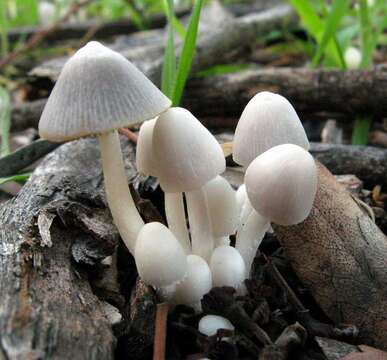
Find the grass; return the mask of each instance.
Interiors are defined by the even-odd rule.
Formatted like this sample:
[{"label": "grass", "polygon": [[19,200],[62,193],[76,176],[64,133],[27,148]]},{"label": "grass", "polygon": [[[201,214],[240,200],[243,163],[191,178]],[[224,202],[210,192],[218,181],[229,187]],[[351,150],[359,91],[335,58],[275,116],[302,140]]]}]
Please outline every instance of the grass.
[{"label": "grass", "polygon": [[[360,68],[366,69],[372,66],[372,57],[382,33],[387,27],[387,5],[385,0],[376,0],[372,6],[369,6],[367,0],[358,0],[358,7],[352,7],[352,1],[346,0],[332,0],[330,8],[324,0],[289,0],[292,5],[296,10],[307,33],[313,40],[315,47],[311,63],[312,67],[320,66],[346,69],[346,66],[343,55],[345,49],[354,44],[360,44],[360,49],[362,56]],[[355,120],[352,138],[352,144],[365,145],[368,140],[368,135],[371,125],[371,119],[365,115]]]},{"label": "grass", "polygon": [[174,19],[175,19],[172,0],[165,0],[165,9],[168,22],[168,33],[162,72],[162,83],[161,90],[171,99],[174,106],[179,106],[184,91],[185,85],[192,67],[192,63],[195,53],[197,36],[201,10],[203,5],[203,0],[196,0],[193,7],[190,20],[186,30],[184,30],[183,42],[178,62],[177,63],[175,52],[174,32],[176,24],[174,28]]},{"label": "grass", "polygon": [[0,86],[0,132],[1,138],[0,157],[10,154],[10,144],[9,140],[11,120],[11,108],[10,97],[8,91],[4,88]]},{"label": "grass", "polygon": [[25,182],[30,177],[31,173],[25,173],[21,174],[15,175],[8,177],[0,177],[0,185],[2,185],[6,183],[15,181],[18,182]]}]

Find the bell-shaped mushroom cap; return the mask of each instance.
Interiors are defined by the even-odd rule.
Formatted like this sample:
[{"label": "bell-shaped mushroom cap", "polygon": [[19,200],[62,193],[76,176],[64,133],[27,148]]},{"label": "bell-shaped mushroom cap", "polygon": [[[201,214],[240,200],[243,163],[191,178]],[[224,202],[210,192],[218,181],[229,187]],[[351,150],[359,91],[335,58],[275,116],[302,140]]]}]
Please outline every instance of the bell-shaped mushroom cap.
[{"label": "bell-shaped mushroom cap", "polygon": [[243,166],[247,166],[258,156],[267,150],[277,145],[289,143],[295,144],[309,150],[309,143],[305,131],[297,114],[293,107],[287,99],[280,95],[265,91],[257,94],[252,98],[244,109],[236,129],[233,144],[233,157],[234,161]]},{"label": "bell-shaped mushroom cap", "polygon": [[157,170],[158,166],[154,159],[153,154],[152,145],[153,131],[157,118],[155,118],[144,122],[140,128],[136,149],[136,166],[139,173],[149,176],[153,176],[157,177]]},{"label": "bell-shaped mushroom cap", "polygon": [[229,286],[233,287],[237,289],[241,286],[245,278],[246,270],[244,261],[239,252],[233,247],[227,245],[223,245],[216,248],[213,253],[210,260],[210,267],[212,274],[213,282],[213,286]]},{"label": "bell-shaped mushroom cap", "polygon": [[203,334],[208,336],[212,336],[216,334],[219,329],[222,329],[234,331],[235,328],[229,320],[223,317],[216,315],[207,315],[203,317],[202,317],[200,321],[199,320],[198,328],[199,332]]},{"label": "bell-shaped mushroom cap", "polygon": [[188,255],[187,258],[188,268],[187,275],[182,282],[181,282],[176,286],[175,299],[176,303],[180,304],[191,305],[199,302],[206,293],[209,292],[212,286],[212,277],[211,272],[208,265],[206,261],[199,256],[195,255]]},{"label": "bell-shaped mushroom cap", "polygon": [[158,118],[154,127],[153,136],[153,155],[159,166],[159,179],[162,189],[166,192],[185,192],[194,190],[199,188],[225,170],[225,160],[221,146],[214,137],[188,110],[178,107],[174,107],[161,114]]},{"label": "bell-shaped mushroom cap", "polygon": [[43,111],[39,125],[40,136],[51,141],[64,141],[78,138],[84,136],[106,132],[150,119],[167,109],[171,104],[170,100],[160,92],[154,84],[130,62],[121,55],[97,42],[92,41],[76,52],[65,64]]},{"label": "bell-shaped mushroom cap", "polygon": [[281,225],[292,225],[302,222],[309,214],[312,207],[317,189],[317,172],[315,163],[313,158],[309,153],[299,146],[291,144],[284,144],[272,148],[256,158],[246,170],[245,181],[247,193],[251,204],[258,213],[275,223]]},{"label": "bell-shaped mushroom cap", "polygon": [[235,233],[239,218],[238,206],[235,192],[226,179],[220,176],[219,175],[205,184],[204,189],[206,193],[208,207],[212,232],[215,237],[227,236]]},{"label": "bell-shaped mushroom cap", "polygon": [[182,280],[186,274],[187,270],[187,262],[186,255],[179,242],[168,228],[162,224],[157,222],[152,222],[144,225],[138,236],[135,248],[135,259],[138,272],[142,280],[148,284],[157,287],[164,287],[173,285]]}]

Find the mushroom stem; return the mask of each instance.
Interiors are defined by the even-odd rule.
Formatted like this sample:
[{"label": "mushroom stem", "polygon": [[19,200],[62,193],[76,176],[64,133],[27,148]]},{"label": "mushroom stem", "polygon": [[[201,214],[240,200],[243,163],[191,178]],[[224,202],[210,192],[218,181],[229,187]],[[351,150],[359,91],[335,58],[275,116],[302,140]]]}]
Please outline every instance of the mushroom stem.
[{"label": "mushroom stem", "polygon": [[139,232],[144,225],[144,223],[138,212],[129,190],[127,178],[125,171],[118,132],[115,129],[114,131],[97,135],[100,143],[102,163],[107,201],[112,214],[113,219],[125,244],[133,255],[137,236]]},{"label": "mushroom stem", "polygon": [[236,242],[235,247],[239,252],[244,260],[246,267],[246,276],[248,277],[250,273],[252,264],[258,248],[261,243],[264,236],[270,225],[269,220],[263,217],[254,210],[252,210],[249,215],[246,222],[238,232],[236,236]]},{"label": "mushroom stem", "polygon": [[184,206],[183,197],[183,193],[171,193],[165,192],[165,208],[166,216],[169,228],[181,244],[184,250],[187,255],[191,253],[191,246],[186,221]]},{"label": "mushroom stem", "polygon": [[214,246],[215,240],[212,232],[205,191],[202,187],[201,189],[191,191],[185,193],[187,202],[187,206],[190,228],[192,244],[192,253],[200,256],[208,262],[211,256]]}]

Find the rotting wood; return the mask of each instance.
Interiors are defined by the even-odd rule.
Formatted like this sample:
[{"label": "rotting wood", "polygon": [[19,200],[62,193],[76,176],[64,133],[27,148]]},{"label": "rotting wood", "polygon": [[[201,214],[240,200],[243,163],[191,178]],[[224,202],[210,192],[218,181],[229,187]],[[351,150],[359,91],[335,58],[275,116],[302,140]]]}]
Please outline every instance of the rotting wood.
[{"label": "rotting wood", "polygon": [[[346,71],[331,69],[311,69],[306,68],[270,68],[246,70],[235,73],[213,76],[206,78],[193,79],[189,82],[184,102],[184,106],[191,109],[201,109],[201,116],[224,116],[228,117],[239,116],[249,100],[259,91],[271,91],[285,96],[294,106],[298,113],[311,114],[321,112],[343,114],[350,114],[346,117],[341,117],[340,121],[353,121],[352,114],[363,114],[381,116],[387,116],[387,105],[385,101],[387,94],[387,68],[377,67],[371,70],[352,70]],[[205,96],[202,95],[205,90]]]},{"label": "rotting wood", "polygon": [[358,326],[360,341],[382,348],[387,350],[387,242],[385,236],[347,191],[340,185],[326,168],[317,162],[319,175],[319,185],[315,201],[309,217],[302,223],[286,227],[273,224],[274,229],[295,271],[302,282],[310,291],[326,314],[336,323],[351,323]]},{"label": "rotting wood", "polygon": [[[63,145],[47,157],[37,169],[17,197],[0,206],[0,335],[0,356],[9,359],[43,358],[64,359],[113,359],[116,340],[113,335],[110,323],[104,314],[104,303],[93,294],[88,278],[87,268],[81,264],[90,266],[113,253],[118,239],[118,233],[112,224],[110,214],[105,205],[102,174],[97,143],[91,138]],[[136,177],[133,148],[126,140],[124,150],[129,179]]]}]

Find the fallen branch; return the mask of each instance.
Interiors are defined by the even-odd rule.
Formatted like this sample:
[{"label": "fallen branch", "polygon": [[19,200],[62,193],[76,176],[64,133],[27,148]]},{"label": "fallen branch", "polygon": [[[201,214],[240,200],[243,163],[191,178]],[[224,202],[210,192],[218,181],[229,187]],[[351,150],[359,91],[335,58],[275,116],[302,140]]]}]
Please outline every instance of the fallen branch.
[{"label": "fallen branch", "polygon": [[302,282],[310,291],[321,307],[335,323],[351,323],[358,326],[360,340],[369,344],[373,344],[382,349],[387,349],[387,323],[386,319],[387,309],[387,242],[385,236],[348,192],[340,185],[324,166],[318,163],[319,185],[313,208],[308,218],[300,224],[286,227],[272,224],[274,229],[280,241],[293,268]]},{"label": "fallen branch", "polygon": [[[194,79],[189,82],[183,106],[196,110],[200,108],[201,116],[234,116],[239,117],[247,102],[259,91],[271,91],[285,96],[295,107],[297,112],[311,114],[321,112],[326,112],[332,114],[361,114],[387,116],[387,105],[384,100],[387,96],[386,84],[387,80],[387,68],[379,67],[371,70],[353,70],[347,71],[327,69],[292,68],[270,68],[240,71],[236,73],[214,76],[206,78]],[[340,121],[353,121],[353,116],[341,117]],[[205,88],[205,96],[202,95]]]},{"label": "fallen branch", "polygon": [[[249,15],[243,16],[230,21],[225,21],[223,26],[207,27],[205,31],[200,32],[197,44],[196,54],[192,66],[194,72],[223,61],[229,57],[230,52],[237,53],[250,46],[255,43],[257,36],[266,34],[272,30],[277,29],[296,23],[297,17],[291,7],[287,5],[279,5],[271,9]],[[160,84],[164,48],[165,44],[164,37],[164,31],[147,31],[128,38],[117,50],[124,56],[133,62],[156,84]],[[44,63],[32,70],[31,74],[37,77],[44,77],[55,81],[68,57],[52,60]],[[136,38],[141,40],[140,44],[133,42]],[[144,38],[149,40],[148,43],[144,42]]]}]

